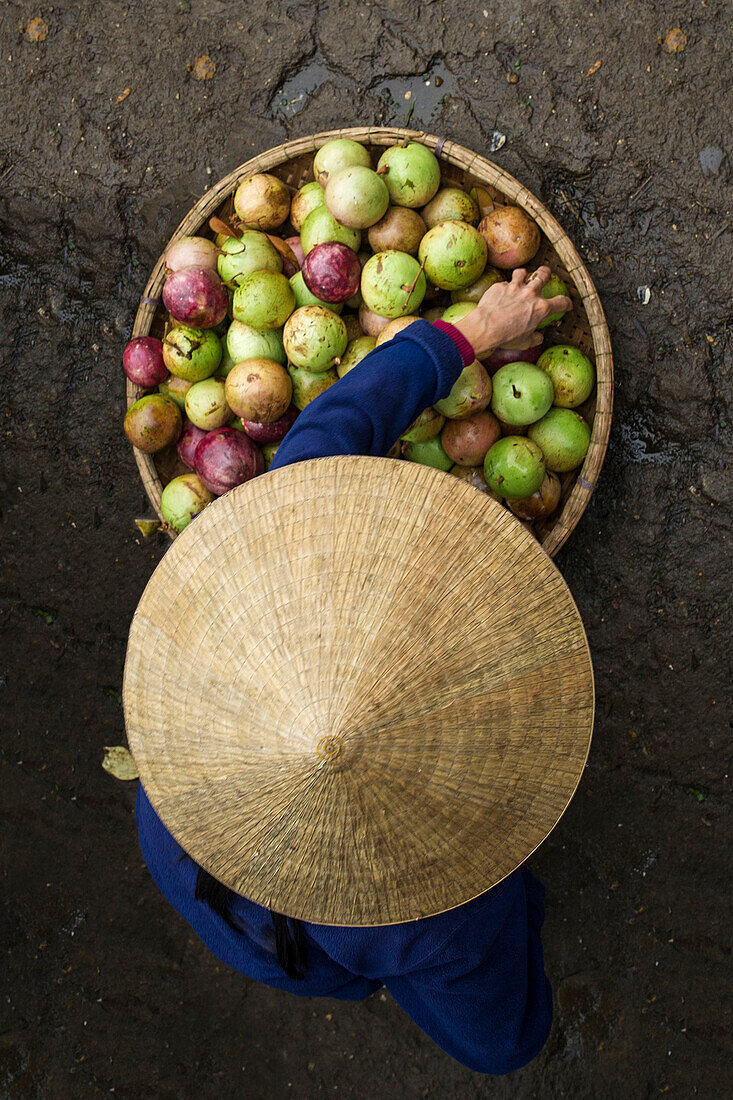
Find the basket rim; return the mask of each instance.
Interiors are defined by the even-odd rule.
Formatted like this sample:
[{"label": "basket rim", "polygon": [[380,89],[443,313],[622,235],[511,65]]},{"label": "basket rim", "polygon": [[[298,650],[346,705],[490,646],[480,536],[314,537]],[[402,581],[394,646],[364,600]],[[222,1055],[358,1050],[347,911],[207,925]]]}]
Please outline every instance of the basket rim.
[{"label": "basket rim", "polygon": [[[397,127],[351,127],[318,132],[274,146],[240,165],[210,188],[185,215],[165,246],[201,228],[242,179],[257,172],[270,170],[306,153],[314,153],[325,143],[337,138],[349,138],[369,144],[389,146],[405,139],[417,141],[432,149],[437,157],[467,172],[473,172],[527,212],[536,222],[564,264],[577,289],[587,316],[596,360],[596,406],[588,451],[571,490],[552,526],[539,541],[545,551],[553,558],[564,544],[579,521],[596,487],[609,442],[613,405],[614,378],[610,334],[601,302],[589,273],[574,245],[550,211],[523,185],[507,171],[481,155],[451,140],[421,131]],[[147,335],[153,321],[164,279],[164,249],[148,279],[133,323],[132,338]],[[147,495],[162,522],[160,500],[163,486],[151,455],[133,448],[136,463]],[[144,391],[127,380],[126,395],[128,408]],[[172,539],[177,534],[167,528]]]}]

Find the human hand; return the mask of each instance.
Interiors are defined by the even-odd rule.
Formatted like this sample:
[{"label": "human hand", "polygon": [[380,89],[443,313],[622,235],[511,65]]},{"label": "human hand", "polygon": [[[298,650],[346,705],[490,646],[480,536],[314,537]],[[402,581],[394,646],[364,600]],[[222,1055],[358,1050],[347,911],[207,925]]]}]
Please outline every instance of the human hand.
[{"label": "human hand", "polygon": [[551,276],[550,267],[541,266],[527,278],[526,268],[515,269],[510,282],[496,282],[484,293],[476,309],[454,325],[473,346],[477,358],[484,357],[496,348],[505,347],[515,342],[524,340],[533,333],[541,322],[553,313],[569,311],[573,306],[569,297],[561,295],[548,299],[542,298],[541,292]]}]

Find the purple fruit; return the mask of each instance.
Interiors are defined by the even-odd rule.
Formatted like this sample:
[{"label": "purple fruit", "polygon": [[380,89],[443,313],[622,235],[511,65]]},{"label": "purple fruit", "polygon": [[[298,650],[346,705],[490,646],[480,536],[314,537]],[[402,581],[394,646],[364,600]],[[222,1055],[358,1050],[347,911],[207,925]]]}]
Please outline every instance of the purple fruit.
[{"label": "purple fruit", "polygon": [[285,436],[300,412],[294,405],[290,405],[285,414],[275,421],[268,423],[255,422],[242,419],[241,423],[244,432],[258,444],[270,444],[279,443]]},{"label": "purple fruit", "polygon": [[333,303],[344,302],[355,295],[359,289],[361,276],[361,266],[356,252],[344,244],[334,241],[315,245],[304,259],[301,270],[306,287],[322,301]]},{"label": "purple fruit", "polygon": [[177,444],[177,452],[180,459],[189,469],[194,469],[194,456],[197,446],[207,433],[206,431],[197,427],[191,422],[186,420],[184,424],[182,432]]},{"label": "purple fruit", "polygon": [[208,268],[198,267],[187,267],[174,272],[166,279],[162,293],[163,303],[173,319],[190,327],[207,329],[215,326],[226,317],[228,308],[228,296],[225,288],[216,272]]},{"label": "purple fruit", "polygon": [[217,495],[221,495],[263,472],[264,465],[261,452],[249,437],[228,427],[224,427],[205,433],[205,437],[199,442],[194,455],[194,468],[206,488]]},{"label": "purple fruit", "polygon": [[123,353],[123,368],[127,377],[136,385],[146,389],[156,387],[168,377],[168,370],[163,359],[163,348],[161,340],[151,337],[138,337],[131,340],[126,346]]},{"label": "purple fruit", "polygon": [[[520,361],[535,364],[539,358],[542,350],[542,338],[534,346],[530,345],[524,348],[497,348],[483,362],[489,374],[493,376],[500,368],[510,363]],[[528,339],[536,339],[538,334],[534,333]]]}]

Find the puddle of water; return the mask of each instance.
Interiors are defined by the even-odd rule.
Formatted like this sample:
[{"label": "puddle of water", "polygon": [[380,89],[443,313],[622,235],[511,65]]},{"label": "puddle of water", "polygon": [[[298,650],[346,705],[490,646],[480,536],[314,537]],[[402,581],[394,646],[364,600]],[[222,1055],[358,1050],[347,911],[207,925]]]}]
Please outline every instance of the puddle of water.
[{"label": "puddle of water", "polygon": [[322,60],[314,59],[287,80],[276,91],[271,102],[272,110],[280,119],[290,119],[299,113],[306,105],[310,96],[314,94],[321,85],[328,82],[343,83],[343,78],[325,65]]},{"label": "puddle of water", "polygon": [[649,465],[664,465],[670,463],[673,459],[673,445],[666,443],[666,450],[662,449],[663,445],[652,430],[641,422],[639,418],[634,418],[624,423],[619,423],[617,427],[622,444],[623,451],[629,460],[634,463]]},{"label": "puddle of water", "polygon": [[[362,89],[364,94],[379,101],[384,115],[378,121],[406,126],[409,118],[411,123],[427,125],[438,118],[447,99],[462,96],[452,73],[441,63],[437,63],[423,75],[397,78],[375,83]],[[322,84],[330,82],[346,91],[356,91],[343,75],[331,69],[317,56],[276,90],[271,102],[273,113],[282,120],[290,120],[303,110]]]},{"label": "puddle of water", "polygon": [[595,235],[601,234],[608,224],[608,219],[598,212],[594,198],[581,191],[577,186],[572,183],[566,181],[561,184],[552,184],[550,189],[555,197],[555,205],[559,210],[573,214],[578,222],[582,224],[588,233]]}]

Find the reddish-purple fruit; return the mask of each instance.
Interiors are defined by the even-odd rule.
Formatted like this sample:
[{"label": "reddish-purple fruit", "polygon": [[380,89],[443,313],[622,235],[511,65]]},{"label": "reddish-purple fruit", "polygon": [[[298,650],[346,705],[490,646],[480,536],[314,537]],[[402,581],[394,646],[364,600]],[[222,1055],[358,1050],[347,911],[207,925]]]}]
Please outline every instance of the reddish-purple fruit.
[{"label": "reddish-purple fruit", "polygon": [[163,359],[163,345],[159,339],[152,337],[138,337],[131,340],[126,346],[123,353],[123,368],[129,380],[144,389],[152,388],[158,385],[168,377],[168,370]]},{"label": "reddish-purple fruit", "polygon": [[335,241],[316,245],[304,259],[301,270],[306,287],[322,301],[332,303],[345,302],[359,290],[361,275],[361,267],[357,253],[344,244]]},{"label": "reddish-purple fruit", "polygon": [[278,419],[268,423],[262,423],[241,419],[242,428],[246,434],[258,444],[270,444],[279,443],[285,436],[299,414],[299,410],[291,404],[284,414]]},{"label": "reddish-purple fruit", "polygon": [[124,431],[131,444],[139,450],[148,453],[155,453],[175,442],[179,437],[182,426],[181,412],[177,404],[171,398],[159,393],[142,396],[129,408],[124,419]]},{"label": "reddish-purple fruit", "polygon": [[177,452],[180,459],[189,469],[194,469],[194,457],[197,446],[207,433],[206,431],[197,427],[190,421],[186,420],[184,424],[182,432],[177,444]]},{"label": "reddish-purple fruit", "polygon": [[225,288],[216,272],[208,268],[190,267],[177,270],[166,279],[162,293],[163,303],[173,319],[190,327],[197,328],[211,328],[220,323],[227,315],[228,296]]},{"label": "reddish-purple fruit", "polygon": [[194,458],[195,470],[205,487],[217,495],[221,495],[263,472],[264,465],[261,453],[251,439],[243,432],[238,432],[228,427],[207,432],[196,448]]},{"label": "reddish-purple fruit", "polygon": [[492,413],[484,410],[462,420],[447,420],[443,428],[441,438],[444,449],[452,460],[462,466],[478,466],[482,464],[488,451],[501,436],[501,429],[497,419]]},{"label": "reddish-purple fruit", "polygon": [[379,315],[368,308],[364,302],[359,308],[358,318],[364,334],[377,337],[381,332],[390,322],[390,318]]},{"label": "reddish-purple fruit", "polygon": [[[495,349],[483,362],[489,374],[493,376],[501,367],[519,360],[533,364],[537,363],[541,353],[543,340],[541,334],[533,333],[524,340],[515,342],[516,344],[525,343],[526,347],[502,348]],[[538,341],[532,344],[534,340]]]}]

